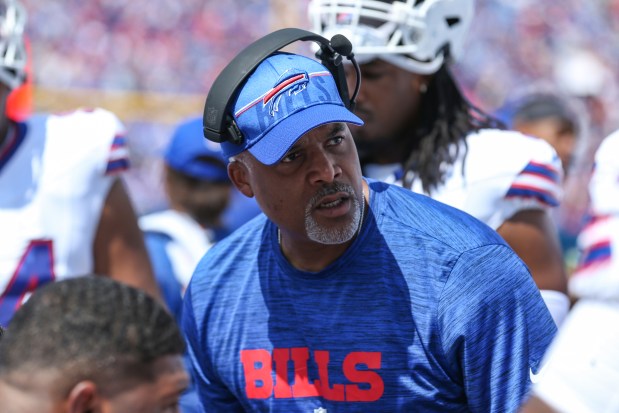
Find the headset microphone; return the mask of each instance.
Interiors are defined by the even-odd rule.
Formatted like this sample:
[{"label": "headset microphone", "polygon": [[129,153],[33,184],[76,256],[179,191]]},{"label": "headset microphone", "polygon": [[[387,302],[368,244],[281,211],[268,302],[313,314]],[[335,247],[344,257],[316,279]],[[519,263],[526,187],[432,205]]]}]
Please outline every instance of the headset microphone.
[{"label": "headset microphone", "polygon": [[356,103],[356,99],[360,89],[361,77],[361,73],[360,68],[356,60],[352,51],[353,47],[351,42],[344,36],[340,34],[335,34],[331,39],[329,43],[333,50],[339,54],[339,55],[344,56],[352,63],[356,73],[356,82],[352,97],[350,99],[350,104],[349,109],[353,111]]}]

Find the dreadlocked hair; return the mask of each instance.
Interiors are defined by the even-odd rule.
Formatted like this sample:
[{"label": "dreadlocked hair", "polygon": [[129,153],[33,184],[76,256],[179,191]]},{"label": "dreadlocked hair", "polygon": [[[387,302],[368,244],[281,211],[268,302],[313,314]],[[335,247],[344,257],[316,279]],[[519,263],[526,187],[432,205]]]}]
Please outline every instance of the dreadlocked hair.
[{"label": "dreadlocked hair", "polygon": [[429,83],[421,104],[420,125],[416,133],[416,138],[410,140],[411,144],[406,153],[410,154],[403,164],[404,168],[403,185],[410,188],[415,179],[420,179],[424,192],[430,194],[445,181],[445,165],[451,164],[459,157],[461,149],[465,151],[465,158],[468,149],[465,138],[471,132],[486,128],[505,129],[504,125],[498,120],[485,113],[467,100],[458,87],[447,65],[442,65]]}]

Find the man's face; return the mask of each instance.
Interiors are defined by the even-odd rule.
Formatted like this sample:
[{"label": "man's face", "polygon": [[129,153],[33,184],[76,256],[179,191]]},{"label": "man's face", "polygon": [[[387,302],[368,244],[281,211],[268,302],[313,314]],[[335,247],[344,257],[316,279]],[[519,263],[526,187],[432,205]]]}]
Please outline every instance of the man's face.
[{"label": "man's face", "polygon": [[254,196],[265,214],[288,236],[296,240],[317,242],[323,244],[341,244],[351,239],[359,226],[363,197],[361,172],[355,146],[347,125],[342,123],[332,123],[315,128],[300,138],[278,163],[270,166],[264,165],[251,156],[246,156],[247,186],[237,185],[245,195]]},{"label": "man's face", "polygon": [[229,181],[223,182],[215,182],[196,178],[180,173],[168,167],[166,169],[166,191],[172,205],[176,208],[181,207],[183,211],[187,213],[197,222],[204,227],[208,228],[217,227],[220,223],[221,216],[230,201],[232,185]]},{"label": "man's face", "polygon": [[[118,377],[118,381],[111,383],[104,383],[99,387],[91,381],[84,380],[76,384],[71,384],[68,391],[63,383],[66,378],[66,371],[51,369],[34,376],[30,373],[28,381],[18,374],[15,380],[7,381],[0,380],[1,409],[3,413],[66,413],[70,412],[87,413],[177,413],[179,397],[189,385],[189,377],[185,370],[181,356],[165,356],[155,361],[152,366],[153,380],[139,383],[128,382],[124,384],[123,377]],[[121,391],[113,391],[111,395],[106,393],[106,384],[121,388]]]},{"label": "man's face", "polygon": [[[374,60],[366,64],[361,65],[362,80],[359,94],[356,102],[355,113],[366,123],[361,126],[351,126],[351,131],[357,143],[361,145],[368,145],[376,147],[380,150],[381,143],[387,146],[389,142],[405,138],[401,135],[411,128],[415,121],[420,104],[420,85],[427,81],[421,76],[407,71],[381,60]],[[347,77],[349,84],[349,90],[353,90],[355,78],[354,69],[347,64]],[[402,154],[398,154],[399,159]]]},{"label": "man's face", "polygon": [[529,122],[515,122],[514,129],[528,135],[534,136],[545,140],[554,148],[561,160],[564,170],[567,171],[571,163],[576,141],[576,132],[572,126],[566,122],[554,117],[550,117]]}]

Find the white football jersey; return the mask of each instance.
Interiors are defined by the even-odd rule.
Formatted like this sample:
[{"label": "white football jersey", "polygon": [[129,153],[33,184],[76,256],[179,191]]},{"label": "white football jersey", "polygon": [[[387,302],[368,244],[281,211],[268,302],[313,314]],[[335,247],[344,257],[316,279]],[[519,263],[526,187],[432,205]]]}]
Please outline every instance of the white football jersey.
[{"label": "white football jersey", "polygon": [[123,128],[119,120],[109,111],[97,110],[82,110],[60,115],[36,115],[24,123],[20,123],[10,132],[0,150],[0,324],[7,324],[14,312],[35,288],[48,282],[93,273],[93,245],[103,206],[115,175],[129,166]]},{"label": "white football jersey", "polygon": [[[457,160],[451,165],[445,165],[445,182],[430,194],[432,198],[464,211],[485,223],[495,230],[519,211],[530,209],[547,209],[558,205],[561,196],[562,170],[560,161],[554,149],[544,140],[527,136],[517,132],[488,129],[467,135],[466,139],[467,151],[462,142]],[[420,179],[415,179],[411,189],[415,192],[424,193]]]},{"label": "white football jersey", "polygon": [[591,197],[591,217],[579,235],[578,244],[581,255],[578,266],[569,282],[569,289],[571,294],[579,298],[608,299],[619,300],[619,132],[615,132],[604,140],[596,152],[594,173],[589,184],[589,190]]},{"label": "white football jersey", "polygon": [[214,235],[212,231],[201,227],[196,221],[186,214],[171,209],[142,216],[139,221],[140,228],[145,232],[154,232],[164,234],[170,237],[170,241],[166,245],[165,249],[175,275],[184,290],[188,285],[197,264],[214,243]]},{"label": "white football jersey", "polygon": [[557,411],[565,413],[607,413],[619,411],[619,395],[616,390],[619,386],[619,301],[588,300],[578,300],[546,353],[542,369],[533,387],[533,393]]},{"label": "white football jersey", "polygon": [[619,131],[617,131],[603,140],[596,152],[594,171],[589,186],[589,190],[591,197],[591,206],[593,214],[600,216],[614,214],[619,216]]}]

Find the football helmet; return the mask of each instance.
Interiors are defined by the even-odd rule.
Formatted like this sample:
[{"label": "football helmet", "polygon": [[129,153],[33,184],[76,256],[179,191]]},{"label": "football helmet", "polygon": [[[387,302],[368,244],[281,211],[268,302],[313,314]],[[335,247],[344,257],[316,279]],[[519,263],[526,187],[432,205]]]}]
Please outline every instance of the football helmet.
[{"label": "football helmet", "polygon": [[23,83],[26,77],[26,65],[27,57],[23,35],[27,16],[24,7],[17,0],[0,0],[0,82],[13,89],[17,87]]},{"label": "football helmet", "polygon": [[339,33],[347,37],[352,42],[355,55],[360,63],[379,58],[412,72],[422,74],[433,74],[438,70],[446,59],[456,59],[461,55],[464,41],[474,13],[474,0],[312,0],[308,7],[310,23],[313,31],[327,38]]}]

